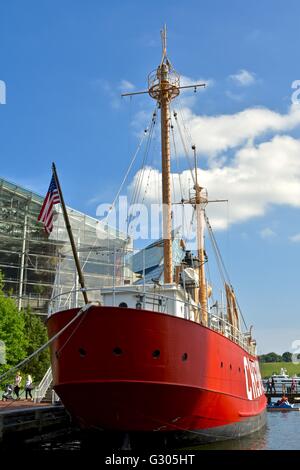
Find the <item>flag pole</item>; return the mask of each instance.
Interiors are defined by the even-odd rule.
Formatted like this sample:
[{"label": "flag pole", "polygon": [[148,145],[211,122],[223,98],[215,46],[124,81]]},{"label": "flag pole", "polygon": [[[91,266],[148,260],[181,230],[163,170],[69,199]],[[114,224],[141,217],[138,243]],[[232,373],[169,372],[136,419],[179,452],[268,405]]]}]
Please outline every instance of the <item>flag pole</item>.
[{"label": "flag pole", "polygon": [[66,227],[68,233],[71,246],[76,267],[81,288],[82,293],[84,298],[85,304],[89,303],[85,285],[84,277],[82,272],[78,255],[74,239],[70,223],[61,188],[60,184],[56,170],[56,167],[54,163],[52,163],[52,167],[53,175],[55,180],[59,195],[62,208],[63,215]]}]

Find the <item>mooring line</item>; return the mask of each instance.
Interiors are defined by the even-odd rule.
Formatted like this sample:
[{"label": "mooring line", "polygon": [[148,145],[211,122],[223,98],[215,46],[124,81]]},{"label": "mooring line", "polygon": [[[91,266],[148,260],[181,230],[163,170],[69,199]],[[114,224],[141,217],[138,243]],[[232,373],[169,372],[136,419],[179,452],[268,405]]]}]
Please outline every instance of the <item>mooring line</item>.
[{"label": "mooring line", "polygon": [[24,365],[28,362],[34,357],[40,353],[45,349],[56,339],[73,323],[84,313],[91,307],[97,305],[99,305],[92,302],[83,306],[77,313],[74,318],[73,318],[58,332],[43,345],[26,358],[19,363],[15,366],[14,366],[0,376],[0,381],[5,377],[9,375]]}]

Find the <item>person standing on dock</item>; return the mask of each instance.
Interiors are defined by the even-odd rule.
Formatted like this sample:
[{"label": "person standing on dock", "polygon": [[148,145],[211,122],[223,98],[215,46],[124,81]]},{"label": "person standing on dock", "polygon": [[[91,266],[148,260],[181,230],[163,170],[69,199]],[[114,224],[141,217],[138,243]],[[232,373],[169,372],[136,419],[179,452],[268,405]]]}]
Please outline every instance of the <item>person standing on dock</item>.
[{"label": "person standing on dock", "polygon": [[28,395],[29,395],[31,400],[33,399],[31,391],[32,389],[32,382],[33,384],[32,378],[30,374],[28,374],[27,377],[25,385],[25,388],[26,400],[28,399]]},{"label": "person standing on dock", "polygon": [[14,393],[16,394],[18,400],[20,399],[19,395],[20,387],[22,379],[20,372],[17,372],[15,379],[14,389]]},{"label": "person standing on dock", "polygon": [[272,393],[272,383],[270,377],[267,382],[267,388],[266,392],[269,393],[269,392]]},{"label": "person standing on dock", "polygon": [[276,393],[275,382],[273,377],[272,376],[271,383],[271,393],[273,388],[274,392],[275,393]]},{"label": "person standing on dock", "polygon": [[297,382],[295,378],[295,376],[293,376],[291,386],[291,393],[296,393],[297,389]]}]

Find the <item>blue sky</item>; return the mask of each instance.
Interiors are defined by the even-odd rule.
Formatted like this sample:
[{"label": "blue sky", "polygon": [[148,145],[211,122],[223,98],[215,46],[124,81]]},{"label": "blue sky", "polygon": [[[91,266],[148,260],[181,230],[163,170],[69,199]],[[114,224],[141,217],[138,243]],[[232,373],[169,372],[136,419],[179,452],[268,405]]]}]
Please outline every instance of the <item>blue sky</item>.
[{"label": "blue sky", "polygon": [[[131,84],[136,90],[146,89],[148,73],[157,67],[161,57],[160,29],[166,21],[168,29],[168,53],[177,72],[192,80],[204,79],[209,85],[205,91],[200,91],[190,102],[185,94],[182,103],[191,125],[191,135],[196,141],[202,168],[208,171],[203,175],[211,196],[228,198],[231,220],[228,229],[216,232],[245,316],[249,324],[254,324],[260,352],[291,350],[292,342],[300,338],[298,290],[300,257],[297,239],[300,229],[299,131],[299,108],[291,108],[292,82],[300,78],[298,56],[300,4],[296,0],[280,1],[272,0],[246,2],[236,1],[151,1],[67,1],[48,0],[0,2],[0,79],[6,83],[6,105],[0,105],[0,142],[1,176],[42,194],[47,190],[50,178],[51,161],[56,161],[67,204],[94,217],[98,203],[112,201],[138,142],[137,133],[144,129],[155,103],[146,95],[131,99],[121,99],[119,93]],[[221,226],[229,215],[224,207],[215,216]],[[217,168],[221,169],[217,187],[214,178]],[[153,161],[156,166],[159,155]]]}]

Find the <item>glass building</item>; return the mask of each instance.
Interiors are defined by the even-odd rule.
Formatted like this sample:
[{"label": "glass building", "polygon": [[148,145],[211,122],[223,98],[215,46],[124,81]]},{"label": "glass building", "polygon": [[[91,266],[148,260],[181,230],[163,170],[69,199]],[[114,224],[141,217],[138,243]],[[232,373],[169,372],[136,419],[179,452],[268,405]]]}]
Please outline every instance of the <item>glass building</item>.
[{"label": "glass building", "polygon": [[[44,198],[19,186],[0,178],[0,267],[4,280],[4,290],[15,298],[19,309],[30,306],[32,312],[47,316],[50,298],[57,296],[58,307],[67,306],[82,305],[82,295],[79,289],[76,271],[68,236],[59,203],[55,206],[54,227],[50,235],[45,232],[42,224],[37,222],[38,217]],[[119,232],[112,228],[104,225],[98,220],[68,207],[68,212],[73,233],[85,279],[87,289],[96,289],[114,284],[126,284],[134,280],[131,269],[125,265],[131,251],[131,243],[126,234]],[[89,300],[98,300],[100,293],[95,290],[89,292]]]}]

